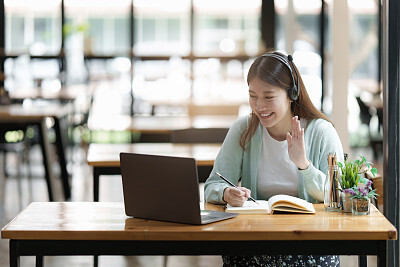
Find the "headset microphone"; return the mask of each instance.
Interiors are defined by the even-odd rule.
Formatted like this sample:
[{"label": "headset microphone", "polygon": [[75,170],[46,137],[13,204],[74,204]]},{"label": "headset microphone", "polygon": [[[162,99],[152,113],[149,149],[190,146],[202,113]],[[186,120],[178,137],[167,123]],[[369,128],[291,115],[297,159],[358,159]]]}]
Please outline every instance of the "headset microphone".
[{"label": "headset microphone", "polygon": [[296,102],[298,101],[294,101],[295,104],[307,111],[311,114],[316,117],[320,117],[319,116],[315,114],[310,110],[302,105],[298,103]]}]

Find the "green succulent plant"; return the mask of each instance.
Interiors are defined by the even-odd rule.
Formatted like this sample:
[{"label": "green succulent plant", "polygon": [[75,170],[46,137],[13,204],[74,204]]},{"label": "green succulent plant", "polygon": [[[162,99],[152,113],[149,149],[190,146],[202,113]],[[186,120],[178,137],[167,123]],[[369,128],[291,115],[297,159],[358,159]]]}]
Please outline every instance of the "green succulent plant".
[{"label": "green succulent plant", "polygon": [[371,168],[372,163],[367,161],[365,157],[360,155],[361,160],[359,159],[352,161],[345,159],[344,163],[338,162],[338,165],[341,171],[341,174],[338,182],[340,183],[341,190],[348,189],[352,188],[358,185],[361,176],[359,175],[369,171],[373,174],[374,178],[377,172],[377,168]]}]

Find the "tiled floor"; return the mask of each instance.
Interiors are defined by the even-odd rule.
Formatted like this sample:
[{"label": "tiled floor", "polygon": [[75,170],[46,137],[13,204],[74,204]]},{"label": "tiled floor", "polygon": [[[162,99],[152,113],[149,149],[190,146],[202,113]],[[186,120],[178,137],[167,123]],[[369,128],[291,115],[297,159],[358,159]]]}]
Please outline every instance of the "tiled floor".
[{"label": "tiled floor", "polygon": [[[0,227],[2,227],[12,219],[25,206],[32,201],[48,201],[47,192],[41,165],[41,159],[38,147],[33,147],[31,151],[31,170],[33,175],[31,189],[26,178],[22,178],[23,191],[23,195],[19,196],[15,177],[8,178],[6,182],[5,199],[0,205]],[[79,148],[75,148],[69,151],[69,164],[68,168],[72,176],[72,201],[92,201],[92,176],[91,169],[85,164],[85,153],[83,149]],[[114,256],[102,256],[99,260],[100,266],[163,266],[164,256],[146,256],[136,257]],[[222,266],[222,262],[220,256],[170,256],[168,259],[168,266]],[[104,176],[100,181],[100,201],[122,201],[122,193],[121,180],[119,176]],[[45,266],[92,266],[93,261],[93,257],[87,256],[68,257],[45,257]],[[0,267],[4,267],[9,265],[8,258],[8,240],[0,240]],[[357,263],[357,257],[351,256],[341,257],[342,266],[355,266]],[[14,158],[11,154],[7,159],[7,165],[11,175],[15,172],[15,164]],[[22,257],[21,262],[21,266],[34,266],[34,257]],[[59,183],[57,186],[58,195],[61,196],[61,187]],[[55,174],[60,173],[55,164],[54,168]],[[359,151],[354,151],[354,155],[358,155]],[[376,264],[372,264],[371,266],[376,266]],[[32,191],[30,196],[30,188]]]}]

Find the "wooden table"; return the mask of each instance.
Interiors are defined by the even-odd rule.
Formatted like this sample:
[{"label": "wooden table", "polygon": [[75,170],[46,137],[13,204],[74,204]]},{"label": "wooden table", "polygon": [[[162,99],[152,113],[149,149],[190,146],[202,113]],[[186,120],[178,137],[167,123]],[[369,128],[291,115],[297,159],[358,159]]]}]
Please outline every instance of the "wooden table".
[{"label": "wooden table", "polygon": [[129,130],[133,132],[141,132],[140,142],[170,142],[171,131],[192,128],[225,128],[229,129],[238,116],[230,115],[207,115],[189,116],[186,115],[182,116],[133,116]]},{"label": "wooden table", "polygon": [[129,130],[135,131],[139,131],[143,133],[170,133],[171,130],[194,128],[230,128],[233,123],[239,116],[222,115],[192,116],[181,115],[183,116],[133,116],[131,125]]},{"label": "wooden table", "polygon": [[[31,204],[7,225],[2,230],[1,235],[3,239],[10,239],[10,267],[19,266],[20,256],[36,256],[36,266],[43,266],[43,256],[54,255],[226,255],[299,254],[378,255],[378,266],[386,266],[386,255],[387,251],[386,247],[388,240],[397,240],[397,230],[374,206],[370,215],[356,216],[346,213],[326,212],[322,204],[315,204],[316,215],[294,214],[252,215],[240,215],[232,219],[205,225],[198,226],[131,218],[125,216],[123,203],[91,202],[38,202]],[[206,204],[204,208],[218,210],[220,206]]]},{"label": "wooden table", "polygon": [[239,113],[240,106],[249,104],[247,98],[243,100],[221,100],[220,98],[216,99],[210,98],[205,101],[201,101],[192,100],[187,98],[181,99],[148,99],[144,98],[143,100],[151,105],[152,109],[151,114],[154,115],[157,113],[155,111],[156,107],[176,107],[187,108],[189,116],[198,115],[238,115]]},{"label": "wooden table", "polygon": [[89,166],[93,166],[94,201],[99,201],[99,179],[100,175],[116,175],[121,174],[119,154],[121,152],[135,153],[152,154],[182,157],[190,157],[196,159],[197,166],[212,167],[215,159],[221,147],[221,144],[194,144],[160,143],[136,143],[132,144],[90,144],[87,157],[87,162]]},{"label": "wooden table", "polygon": [[178,115],[157,115],[153,116],[147,115],[137,115],[133,116],[125,115],[114,115],[109,117],[99,116],[90,116],[88,123],[89,130],[103,130],[110,131],[112,130],[138,132],[141,134],[140,142],[156,142],[154,141],[166,142],[170,142],[170,135],[171,131],[176,130],[192,128],[230,128],[238,116],[221,115],[223,116],[215,115],[198,116]]},{"label": "wooden table", "polygon": [[91,94],[92,89],[91,89],[86,85],[76,85],[72,86],[64,86],[59,90],[54,91],[41,88],[37,87],[27,88],[16,88],[10,92],[10,98],[13,102],[22,103],[26,99],[37,99],[50,100],[54,100],[62,102],[71,102],[78,98],[82,94]]},{"label": "wooden table", "polygon": [[54,121],[54,126],[56,137],[56,143],[61,170],[64,194],[66,200],[70,198],[71,194],[69,182],[69,175],[67,169],[66,157],[65,154],[64,133],[61,126],[60,119],[70,114],[72,108],[71,104],[52,104],[41,106],[26,106],[18,104],[11,105],[0,105],[0,126],[5,129],[12,128],[25,128],[29,126],[36,125],[39,131],[39,137],[45,169],[45,176],[47,184],[50,202],[54,200],[52,185],[52,172],[50,150],[49,145],[49,141],[47,137],[47,133],[46,118],[51,117]]}]

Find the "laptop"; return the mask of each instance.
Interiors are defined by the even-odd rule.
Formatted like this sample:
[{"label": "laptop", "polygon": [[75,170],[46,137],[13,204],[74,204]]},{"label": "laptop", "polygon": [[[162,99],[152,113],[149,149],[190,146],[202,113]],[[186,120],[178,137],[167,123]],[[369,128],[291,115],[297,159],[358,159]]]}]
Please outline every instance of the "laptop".
[{"label": "laptop", "polygon": [[175,157],[132,153],[120,153],[120,165],[122,178],[125,212],[127,216],[132,216],[138,218],[200,225],[228,219],[237,216],[237,213],[200,210],[199,186],[198,182],[196,162],[194,158]]}]

